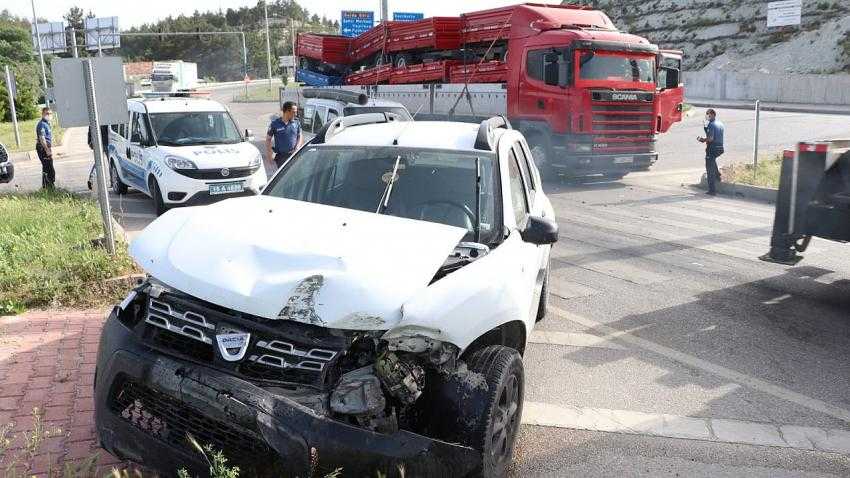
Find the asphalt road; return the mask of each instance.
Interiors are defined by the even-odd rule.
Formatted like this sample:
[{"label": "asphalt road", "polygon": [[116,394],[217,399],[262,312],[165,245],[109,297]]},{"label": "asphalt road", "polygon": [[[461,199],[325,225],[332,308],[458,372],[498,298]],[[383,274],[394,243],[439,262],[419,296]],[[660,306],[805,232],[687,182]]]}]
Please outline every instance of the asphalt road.
[{"label": "asphalt road", "polygon": [[[850,476],[850,246],[815,239],[800,266],[788,267],[761,262],[756,258],[767,251],[773,210],[769,205],[707,196],[680,184],[697,180],[702,161],[700,146],[692,140],[701,132],[701,109],[658,141],[662,159],[653,171],[628,176],[622,182],[547,186],[561,226],[561,241],[554,247],[551,274],[551,312],[534,333],[524,358],[526,377],[524,421],[516,451],[514,476]],[[800,139],[847,135],[847,117],[766,112],[762,130],[763,148],[777,150]],[[139,192],[112,198],[116,217],[132,234],[153,219],[151,202]],[[752,146],[746,111],[721,109],[718,116],[727,123],[727,160],[746,157]],[[232,110],[241,127],[253,129],[261,138],[276,104],[232,104]],[[60,186],[82,190],[91,160],[85,155],[71,155],[57,162]],[[19,187],[37,187],[38,167],[32,163],[19,166]],[[219,90],[213,95],[228,102],[231,92]],[[0,185],[0,194],[12,188]]]}]

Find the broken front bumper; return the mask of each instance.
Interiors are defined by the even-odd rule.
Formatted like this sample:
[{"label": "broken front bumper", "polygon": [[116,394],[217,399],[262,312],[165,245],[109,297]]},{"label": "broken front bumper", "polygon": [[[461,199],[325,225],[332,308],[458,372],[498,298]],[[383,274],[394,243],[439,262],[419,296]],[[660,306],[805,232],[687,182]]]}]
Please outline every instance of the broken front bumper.
[{"label": "broken front bumper", "polygon": [[167,476],[184,467],[194,476],[208,474],[208,463],[189,443],[185,436],[192,435],[199,443],[224,452],[233,464],[240,466],[243,476],[313,476],[342,467],[344,476],[376,476],[377,471],[396,477],[401,466],[407,476],[466,476],[480,464],[480,453],[470,448],[443,442],[403,430],[390,434],[379,434],[327,418],[285,397],[286,390],[280,389],[273,393],[252,383],[213,369],[158,353],[143,345],[129,329],[117,319],[114,310],[103,328],[99,349],[95,386],[96,426],[101,445],[115,455],[157,470]]}]

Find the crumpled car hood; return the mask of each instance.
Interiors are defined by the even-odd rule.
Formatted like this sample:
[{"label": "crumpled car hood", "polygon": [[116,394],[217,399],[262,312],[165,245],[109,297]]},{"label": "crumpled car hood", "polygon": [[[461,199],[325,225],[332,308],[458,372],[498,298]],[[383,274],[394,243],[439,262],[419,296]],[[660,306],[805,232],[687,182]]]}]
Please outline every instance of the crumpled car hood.
[{"label": "crumpled car hood", "polygon": [[131,243],[130,254],[144,270],[170,287],[217,305],[269,319],[293,320],[333,328],[359,330],[387,330],[401,319],[401,305],[426,286],[467,231],[457,227],[266,196],[226,200],[209,206],[171,210],[152,223]]}]

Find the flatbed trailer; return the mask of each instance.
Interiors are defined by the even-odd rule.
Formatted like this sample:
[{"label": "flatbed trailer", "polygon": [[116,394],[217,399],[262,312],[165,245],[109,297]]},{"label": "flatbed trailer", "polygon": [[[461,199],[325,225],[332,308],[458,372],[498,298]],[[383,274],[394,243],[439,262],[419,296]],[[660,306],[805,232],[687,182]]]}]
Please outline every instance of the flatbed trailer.
[{"label": "flatbed trailer", "polygon": [[850,242],[850,140],[833,140],[827,141],[799,143],[795,151],[786,151],[783,156],[777,200],[769,253],[760,258],[765,261],[793,265],[800,261],[812,238],[817,237],[842,242]]}]

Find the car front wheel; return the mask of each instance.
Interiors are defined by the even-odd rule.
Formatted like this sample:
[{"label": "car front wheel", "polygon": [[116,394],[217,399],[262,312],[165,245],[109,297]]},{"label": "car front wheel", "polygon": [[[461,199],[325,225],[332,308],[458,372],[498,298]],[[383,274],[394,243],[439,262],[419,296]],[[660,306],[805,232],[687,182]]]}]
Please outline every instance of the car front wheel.
[{"label": "car front wheel", "polygon": [[487,385],[487,389],[484,413],[471,418],[469,434],[470,439],[468,444],[481,451],[483,460],[478,474],[483,477],[503,477],[507,475],[508,466],[512,460],[513,451],[521,420],[524,390],[524,370],[519,352],[509,347],[497,345],[486,347],[473,353],[466,362],[471,372],[483,375]]},{"label": "car front wheel", "polygon": [[167,212],[168,208],[165,203],[160,188],[155,178],[150,178],[150,193],[153,199],[155,206],[156,215],[160,216],[166,212]]},{"label": "car front wheel", "polygon": [[110,161],[110,181],[111,189],[117,194],[122,195],[127,193],[128,189],[127,185],[122,182],[116,168],[114,161]]}]

